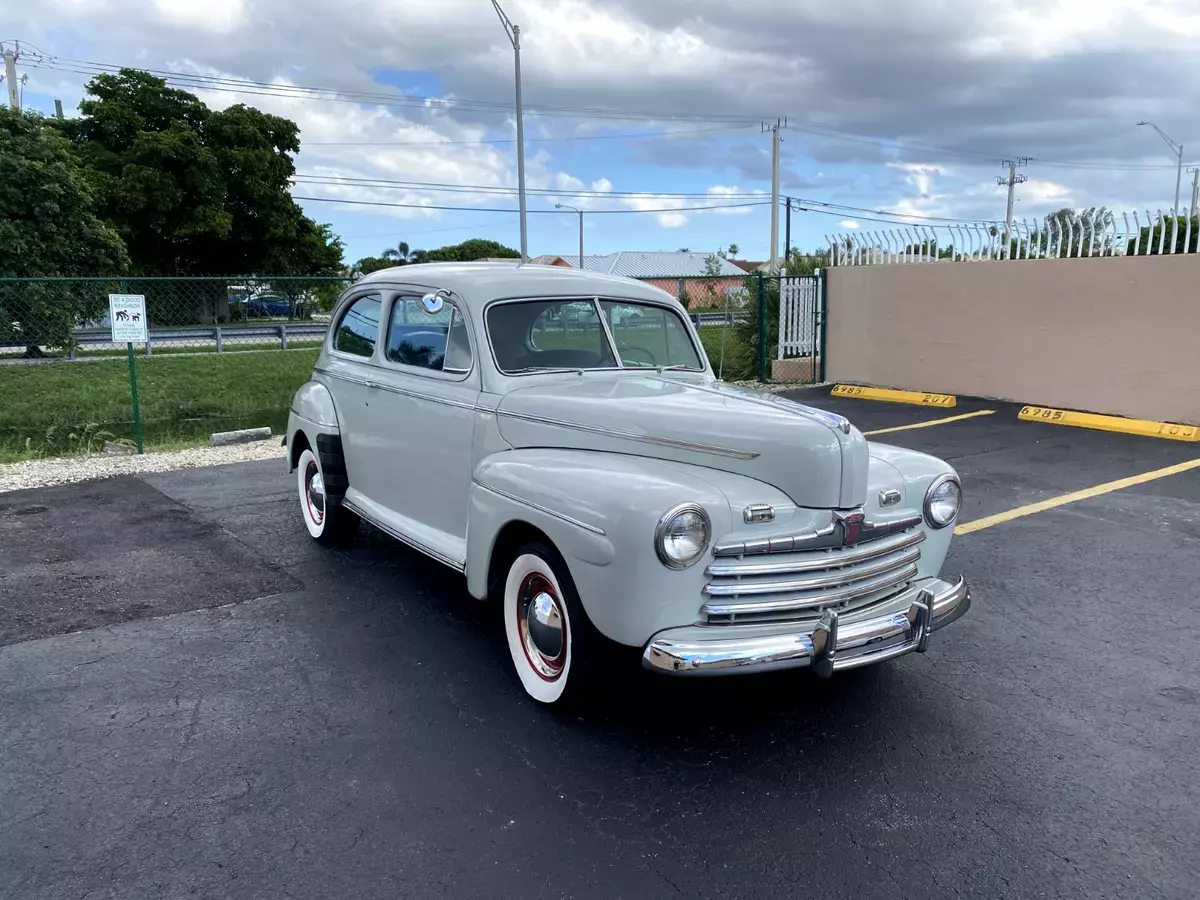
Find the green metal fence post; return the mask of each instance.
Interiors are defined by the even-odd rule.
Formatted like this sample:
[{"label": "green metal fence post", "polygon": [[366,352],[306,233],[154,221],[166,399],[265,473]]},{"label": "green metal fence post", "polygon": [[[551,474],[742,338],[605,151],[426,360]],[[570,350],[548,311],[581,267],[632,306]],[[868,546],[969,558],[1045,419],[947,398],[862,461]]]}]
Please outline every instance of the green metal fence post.
[{"label": "green metal fence post", "polygon": [[757,291],[758,319],[758,360],[759,364],[758,381],[767,382],[766,371],[766,327],[767,319],[765,306],[766,302],[765,281],[761,271],[758,275]]},{"label": "green metal fence post", "polygon": [[[130,381],[134,431],[137,451],[139,455],[144,453],[138,393],[137,386],[135,360],[132,342],[127,342],[127,355]],[[121,293],[127,293],[127,282],[123,280],[119,283]],[[146,348],[149,349],[149,341]]]}]

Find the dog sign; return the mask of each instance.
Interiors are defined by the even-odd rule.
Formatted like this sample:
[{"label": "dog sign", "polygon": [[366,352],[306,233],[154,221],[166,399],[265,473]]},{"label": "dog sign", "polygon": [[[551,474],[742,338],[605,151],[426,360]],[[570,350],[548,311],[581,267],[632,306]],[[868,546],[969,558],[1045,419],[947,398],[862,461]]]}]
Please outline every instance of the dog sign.
[{"label": "dog sign", "polygon": [[146,316],[144,295],[128,294],[109,294],[112,339],[113,343],[144,343],[148,338],[148,325]]}]

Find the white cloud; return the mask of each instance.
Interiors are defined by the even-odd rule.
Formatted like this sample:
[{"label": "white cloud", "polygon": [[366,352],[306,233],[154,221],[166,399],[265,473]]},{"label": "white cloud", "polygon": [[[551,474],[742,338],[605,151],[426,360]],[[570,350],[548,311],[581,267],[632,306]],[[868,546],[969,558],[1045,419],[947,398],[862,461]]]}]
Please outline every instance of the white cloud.
[{"label": "white cloud", "polygon": [[848,229],[856,229],[860,228],[860,223],[854,220],[842,220],[839,224],[841,228]]}]

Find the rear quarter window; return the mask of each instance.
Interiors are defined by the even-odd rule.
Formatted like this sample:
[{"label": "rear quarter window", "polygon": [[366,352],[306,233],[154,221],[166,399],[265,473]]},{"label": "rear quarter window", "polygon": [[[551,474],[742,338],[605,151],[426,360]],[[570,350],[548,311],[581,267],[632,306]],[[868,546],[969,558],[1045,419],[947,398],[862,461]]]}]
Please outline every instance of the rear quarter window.
[{"label": "rear quarter window", "polygon": [[338,351],[365,358],[373,355],[379,332],[379,323],[382,298],[378,293],[361,296],[352,302],[339,321],[334,336],[333,347]]}]

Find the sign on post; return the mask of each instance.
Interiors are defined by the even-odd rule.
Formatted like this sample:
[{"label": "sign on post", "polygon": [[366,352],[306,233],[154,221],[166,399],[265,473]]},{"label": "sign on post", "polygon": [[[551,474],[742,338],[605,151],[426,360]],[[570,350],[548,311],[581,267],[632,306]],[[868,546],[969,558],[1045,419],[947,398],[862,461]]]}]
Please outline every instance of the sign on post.
[{"label": "sign on post", "polygon": [[113,343],[145,343],[148,338],[148,327],[145,309],[145,295],[129,294],[109,294],[111,334]]},{"label": "sign on post", "polygon": [[135,440],[138,454],[144,453],[142,436],[133,343],[145,343],[148,338],[148,326],[145,308],[145,295],[129,294],[109,294],[110,320],[112,339],[114,343],[126,342],[127,350]]}]

